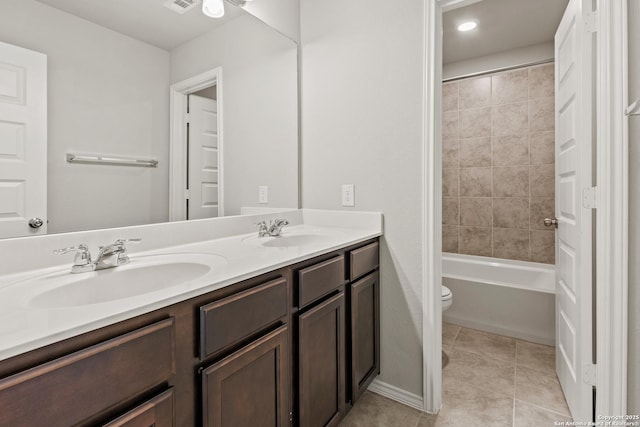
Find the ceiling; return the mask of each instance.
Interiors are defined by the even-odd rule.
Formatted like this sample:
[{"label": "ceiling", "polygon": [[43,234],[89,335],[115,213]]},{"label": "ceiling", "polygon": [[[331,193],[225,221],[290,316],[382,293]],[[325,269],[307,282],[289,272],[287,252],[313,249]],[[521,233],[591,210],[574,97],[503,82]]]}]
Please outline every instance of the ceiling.
[{"label": "ceiling", "polygon": [[[553,41],[554,35],[569,0],[481,0],[467,6],[443,13],[443,63],[447,64],[515,49]],[[468,20],[478,20],[478,27],[474,30],[464,33],[457,30],[457,25]]]},{"label": "ceiling", "polygon": [[36,0],[40,2],[128,36],[142,41],[168,51],[215,28],[220,26],[243,13],[241,9],[225,2],[225,17],[216,19],[207,17],[201,12],[201,4],[182,15],[172,11],[163,6],[165,0]]}]

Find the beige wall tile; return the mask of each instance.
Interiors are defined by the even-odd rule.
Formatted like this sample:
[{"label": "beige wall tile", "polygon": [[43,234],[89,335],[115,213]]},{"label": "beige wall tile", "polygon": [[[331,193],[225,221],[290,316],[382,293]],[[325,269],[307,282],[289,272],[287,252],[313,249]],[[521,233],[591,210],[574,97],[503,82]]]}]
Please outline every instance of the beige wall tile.
[{"label": "beige wall tile", "polygon": [[555,193],[555,165],[538,165],[531,167],[530,181],[531,187],[531,197],[554,197]]},{"label": "beige wall tile", "polygon": [[551,130],[552,131],[547,131],[531,133],[530,138],[531,165],[550,164],[555,163],[555,131]]},{"label": "beige wall tile", "polygon": [[460,196],[465,197],[491,197],[491,168],[460,168]]},{"label": "beige wall tile", "polygon": [[458,158],[459,154],[459,139],[448,139],[443,139],[443,145],[442,154],[443,158],[442,167],[445,168],[459,168],[459,162]]},{"label": "beige wall tile", "polygon": [[527,261],[530,259],[530,240],[529,231],[525,230],[502,228],[493,228],[493,256],[499,258],[520,260]]},{"label": "beige wall tile", "polygon": [[555,159],[554,104],[554,64],[545,64],[481,77],[471,78],[443,84],[443,250],[480,255],[520,259],[534,259],[543,262],[554,262],[548,250],[555,236],[552,231],[544,227],[543,219],[554,215],[554,163]]},{"label": "beige wall tile", "polygon": [[529,128],[529,119],[527,102],[520,102],[522,103],[505,104],[492,107],[492,135],[495,136],[520,135],[525,134]]},{"label": "beige wall tile", "polygon": [[491,102],[491,77],[487,76],[462,80],[458,81],[459,103],[459,110],[489,106]]},{"label": "beige wall tile", "polygon": [[491,256],[491,228],[487,227],[460,227],[459,242],[459,252],[463,254],[485,256]]},{"label": "beige wall tile", "polygon": [[491,101],[493,105],[511,103],[525,101],[528,99],[529,75],[528,69],[519,69],[517,70],[503,72],[492,76],[492,97]]},{"label": "beige wall tile", "polygon": [[553,97],[555,92],[554,65],[554,63],[542,65],[529,68],[529,99],[532,99],[548,97]]},{"label": "beige wall tile", "polygon": [[540,98],[529,101],[529,124],[531,132],[535,132],[552,130],[555,128],[554,123],[555,125],[554,97],[547,97],[545,98]]},{"label": "beige wall tile", "polygon": [[481,138],[461,139],[459,142],[459,163],[460,167],[491,167],[492,159],[491,137],[488,137]]},{"label": "beige wall tile", "polygon": [[443,198],[443,202],[442,213],[443,224],[448,225],[460,225],[459,208],[460,198]]},{"label": "beige wall tile", "polygon": [[492,223],[492,198],[460,198],[460,225],[467,226],[491,227]]},{"label": "beige wall tile", "polygon": [[530,213],[529,206],[529,198],[493,198],[493,227],[527,229],[529,228],[529,217]]},{"label": "beige wall tile", "polygon": [[535,262],[554,264],[555,262],[555,231],[550,231],[534,230],[530,232],[531,246],[531,260]]},{"label": "beige wall tile", "polygon": [[444,83],[442,89],[442,100],[443,112],[454,111],[458,111],[458,84],[459,83],[455,82]]},{"label": "beige wall tile", "polygon": [[458,111],[450,111],[442,114],[442,139],[458,139],[459,130]]},{"label": "beige wall tile", "polygon": [[458,242],[459,244],[459,226],[452,226],[444,225],[442,231],[442,251],[450,253],[458,253],[459,251]]},{"label": "beige wall tile", "polygon": [[498,137],[494,137],[492,140],[492,158],[494,166],[505,166],[528,165],[530,160],[529,151],[529,139],[527,133],[520,135],[514,135]]},{"label": "beige wall tile", "polygon": [[484,107],[486,108],[481,108],[466,110],[461,110],[459,113],[459,132],[460,138],[472,138],[487,137],[491,136],[491,107]]},{"label": "beige wall tile", "polygon": [[517,166],[515,167],[493,167],[493,197],[529,197],[529,166]]},{"label": "beige wall tile", "polygon": [[530,220],[530,228],[540,230],[551,230],[551,228],[544,226],[544,218],[553,218],[555,215],[555,204],[553,198],[531,197]]},{"label": "beige wall tile", "polygon": [[449,169],[443,169],[443,197],[459,197],[459,169],[455,168],[451,168]]}]

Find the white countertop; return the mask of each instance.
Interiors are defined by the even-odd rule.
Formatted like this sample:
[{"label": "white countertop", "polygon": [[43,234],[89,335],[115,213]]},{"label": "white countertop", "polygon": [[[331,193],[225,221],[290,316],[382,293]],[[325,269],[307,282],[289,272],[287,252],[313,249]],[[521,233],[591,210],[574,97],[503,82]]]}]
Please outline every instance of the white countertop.
[{"label": "white countertop", "polygon": [[[162,254],[169,258],[173,255],[182,259],[194,256],[204,263],[208,259],[215,260],[212,269],[202,276],[155,291],[136,296],[92,304],[57,308],[38,308],[29,302],[39,291],[34,285],[39,277],[68,274],[71,263],[62,264],[0,275],[0,361],[22,353],[198,296],[264,273],[347,246],[380,236],[382,232],[381,214],[362,214],[368,216],[360,223],[352,213],[342,225],[343,214],[337,212],[307,211],[307,216],[297,224],[283,228],[283,236],[300,234],[319,236],[316,240],[299,245],[284,247],[270,247],[262,245],[266,240],[258,240],[256,232],[232,235],[203,241],[164,246],[138,252],[134,245],[130,249],[131,264],[113,269],[72,275],[80,277],[84,274],[101,274],[134,265]],[[154,232],[161,232],[164,224],[159,224]],[[249,219],[255,221],[256,214]],[[60,244],[57,238],[53,243]]]}]

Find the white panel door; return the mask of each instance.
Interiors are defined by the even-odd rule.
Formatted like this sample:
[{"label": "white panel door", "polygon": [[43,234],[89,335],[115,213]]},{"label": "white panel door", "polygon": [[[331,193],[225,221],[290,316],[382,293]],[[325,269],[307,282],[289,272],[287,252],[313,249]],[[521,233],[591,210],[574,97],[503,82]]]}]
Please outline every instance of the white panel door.
[{"label": "white panel door", "polygon": [[218,124],[217,101],[206,98],[189,94],[189,114],[190,118],[189,129],[188,182],[189,191],[188,210],[188,219],[195,219],[216,217],[220,214],[219,209],[220,204],[219,195],[219,157]]},{"label": "white panel door", "polygon": [[592,386],[584,381],[585,370],[592,362],[592,218],[593,212],[587,198],[592,182],[593,94],[592,85],[593,77],[592,36],[586,24],[586,17],[589,13],[591,0],[570,0],[555,37],[556,113],[556,198],[558,225],[556,253],[556,370],[573,418],[578,421],[589,421],[592,417]]},{"label": "white panel door", "polygon": [[[0,42],[0,238],[45,234],[47,230],[47,101],[47,59],[46,55]],[[39,218],[43,224],[38,228],[32,228],[28,221]]]}]

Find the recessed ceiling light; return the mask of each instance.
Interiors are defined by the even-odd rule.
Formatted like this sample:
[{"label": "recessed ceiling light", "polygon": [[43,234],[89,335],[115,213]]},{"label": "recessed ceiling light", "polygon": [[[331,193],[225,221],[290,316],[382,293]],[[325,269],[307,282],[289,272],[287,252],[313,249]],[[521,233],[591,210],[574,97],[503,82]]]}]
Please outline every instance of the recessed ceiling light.
[{"label": "recessed ceiling light", "polygon": [[464,22],[457,27],[458,31],[463,32],[471,31],[477,27],[477,22],[475,21],[466,21],[468,22]]}]

